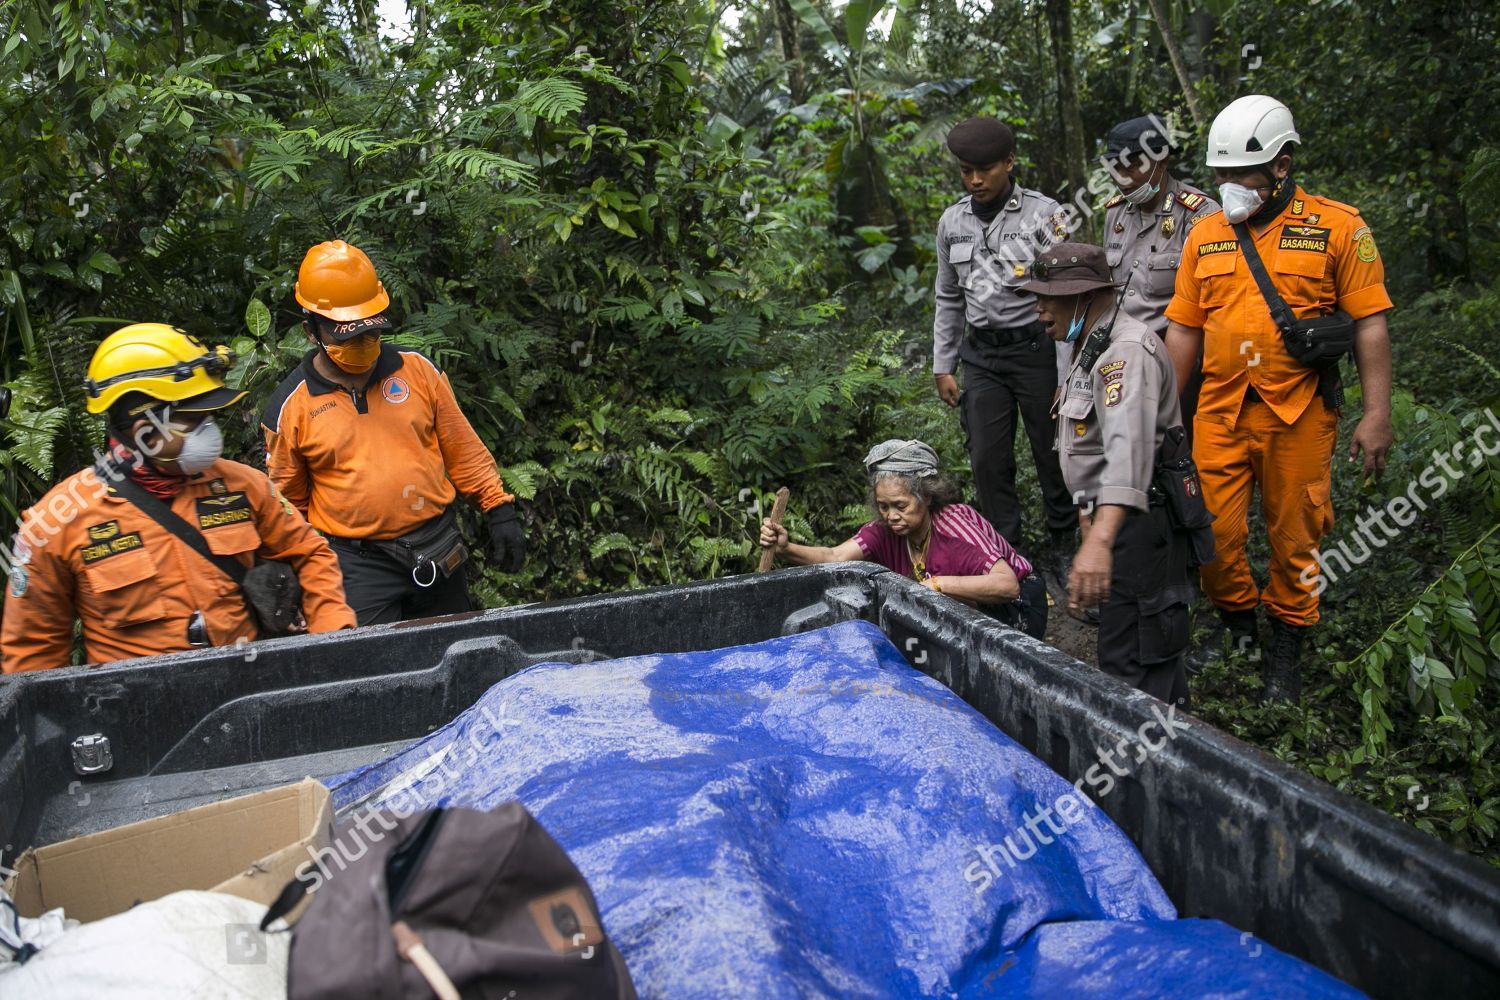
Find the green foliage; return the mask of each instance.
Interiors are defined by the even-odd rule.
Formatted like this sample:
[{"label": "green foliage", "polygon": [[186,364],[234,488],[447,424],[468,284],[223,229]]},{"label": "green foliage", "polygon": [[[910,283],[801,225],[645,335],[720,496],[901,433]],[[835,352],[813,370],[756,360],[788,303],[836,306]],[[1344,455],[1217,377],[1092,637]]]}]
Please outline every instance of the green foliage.
[{"label": "green foliage", "polygon": [[[1043,4],[783,1],[738,5],[732,28],[720,4],[414,1],[405,32],[377,31],[370,3],[267,4],[260,0],[168,5],[129,0],[18,0],[0,9],[0,202],[0,379],[17,394],[0,457],[0,507],[12,521],[56,479],[88,461],[101,433],[77,389],[94,344],[124,321],[168,321],[240,355],[228,380],[253,400],[226,428],[232,455],[259,462],[258,408],[308,347],[291,292],[299,259],[312,242],[343,237],[371,253],[393,300],[400,342],[440,364],[530,522],[532,557],[516,577],[486,567],[474,590],[487,604],[537,600],[749,570],[758,518],[775,486],[793,489],[787,524],[800,541],[837,542],[866,520],[859,457],[884,436],[923,437],[960,473],[969,466],[954,414],[935,400],[930,373],[931,236],[938,214],[961,193],[942,135],[958,118],[991,113],[1017,127],[1021,181],[1067,199],[1064,124],[1076,110],[1091,151],[1114,122],[1148,110],[1185,116],[1186,105],[1146,4],[1113,0],[1071,5],[1079,108],[1062,108]],[[1337,541],[1361,512],[1387,503],[1500,410],[1500,250],[1495,5],[1428,8],[1386,0],[1314,5],[1166,4],[1205,108],[1253,90],[1289,99],[1305,139],[1296,170],[1307,188],[1358,205],[1376,233],[1394,298],[1396,444],[1382,482],[1336,474]],[[1327,594],[1304,708],[1255,706],[1243,675],[1225,670],[1200,680],[1204,716],[1458,845],[1499,859],[1500,781],[1495,765],[1500,467],[1483,455],[1382,552],[1350,569]],[[1205,184],[1201,146],[1190,143],[1177,170]],[[1034,474],[1021,448],[1021,495],[1037,509]],[[1357,387],[1340,431],[1346,442],[1359,412]],[[1265,61],[1246,69],[1246,43]]]}]

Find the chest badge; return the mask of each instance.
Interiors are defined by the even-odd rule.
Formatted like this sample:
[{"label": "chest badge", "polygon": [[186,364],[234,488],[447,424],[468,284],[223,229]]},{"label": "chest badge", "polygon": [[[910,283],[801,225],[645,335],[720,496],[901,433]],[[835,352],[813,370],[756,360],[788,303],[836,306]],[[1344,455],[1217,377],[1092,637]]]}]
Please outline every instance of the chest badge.
[{"label": "chest badge", "polygon": [[1021,263],[1016,263],[1013,267],[1013,272],[1015,277],[1020,278],[1025,277],[1026,273],[1026,265]]},{"label": "chest badge", "polygon": [[1117,221],[1112,230],[1116,233],[1124,233],[1125,227],[1122,221]]},{"label": "chest badge", "polygon": [[1320,220],[1320,215],[1316,214],[1312,214],[1307,217],[1306,222],[1309,225],[1317,225]]},{"label": "chest badge", "polygon": [[386,401],[395,404],[400,404],[406,402],[410,394],[409,388],[405,380],[393,375],[383,381],[381,388],[382,395]]},{"label": "chest badge", "polygon": [[1075,437],[1084,437],[1087,433],[1087,424],[1082,422],[1076,422],[1074,427]]},{"label": "chest badge", "polygon": [[1175,220],[1170,216],[1162,222],[1160,229],[1163,236],[1169,237],[1175,232],[1176,226]]}]

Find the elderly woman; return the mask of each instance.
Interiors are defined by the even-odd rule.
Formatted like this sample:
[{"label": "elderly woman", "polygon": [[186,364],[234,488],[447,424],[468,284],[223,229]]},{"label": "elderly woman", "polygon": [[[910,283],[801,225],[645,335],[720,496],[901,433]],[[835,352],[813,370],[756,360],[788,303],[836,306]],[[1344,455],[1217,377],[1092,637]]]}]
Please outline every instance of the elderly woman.
[{"label": "elderly woman", "polygon": [[1046,627],[1046,591],[1031,566],[975,509],[958,501],[958,489],[939,472],[935,450],[919,440],[889,440],[875,447],[864,460],[871,482],[871,503],[878,516],[848,540],[834,547],[808,546],[792,543],[785,528],[764,520],[759,543],[797,564],[871,560],[964,603],[991,612],[1002,620],[1039,638]]}]

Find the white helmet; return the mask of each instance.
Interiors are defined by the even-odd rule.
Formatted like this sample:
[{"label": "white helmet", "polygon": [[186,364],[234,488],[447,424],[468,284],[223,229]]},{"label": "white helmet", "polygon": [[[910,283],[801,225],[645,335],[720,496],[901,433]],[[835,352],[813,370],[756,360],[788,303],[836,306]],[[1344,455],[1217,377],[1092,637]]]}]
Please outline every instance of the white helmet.
[{"label": "white helmet", "polygon": [[1300,142],[1290,110],[1282,103],[1266,95],[1249,95],[1235,100],[1218,114],[1210,129],[1206,162],[1210,168],[1259,166],[1275,159],[1286,142]]}]

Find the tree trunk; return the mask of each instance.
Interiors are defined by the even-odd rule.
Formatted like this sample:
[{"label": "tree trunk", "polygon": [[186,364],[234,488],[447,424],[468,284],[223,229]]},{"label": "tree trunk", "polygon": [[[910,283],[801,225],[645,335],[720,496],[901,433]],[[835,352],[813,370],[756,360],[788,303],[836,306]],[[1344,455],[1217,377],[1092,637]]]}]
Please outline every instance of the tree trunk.
[{"label": "tree trunk", "polygon": [[783,56],[787,63],[788,88],[792,104],[796,106],[805,103],[807,95],[806,90],[805,70],[802,59],[799,21],[787,0],[772,0],[774,8],[777,30],[781,43]]},{"label": "tree trunk", "polygon": [[1143,46],[1139,38],[1138,11],[1137,0],[1131,0],[1128,10],[1125,34],[1130,50],[1130,57],[1124,105],[1127,111],[1136,107],[1135,97],[1138,83]]},{"label": "tree trunk", "polygon": [[1153,16],[1166,48],[1188,105],[1189,111],[1198,129],[1203,131],[1207,126],[1190,79],[1181,48],[1165,12],[1162,0],[1149,0]]},{"label": "tree trunk", "polygon": [[[1070,0],[1047,0],[1046,9],[1052,53],[1056,69],[1059,122],[1063,138],[1067,192],[1059,192],[1059,201],[1068,202],[1086,187],[1083,127],[1077,92]],[[1080,237],[1090,236],[1091,232],[1079,233]],[[1092,230],[1091,222],[1085,229]]]}]

